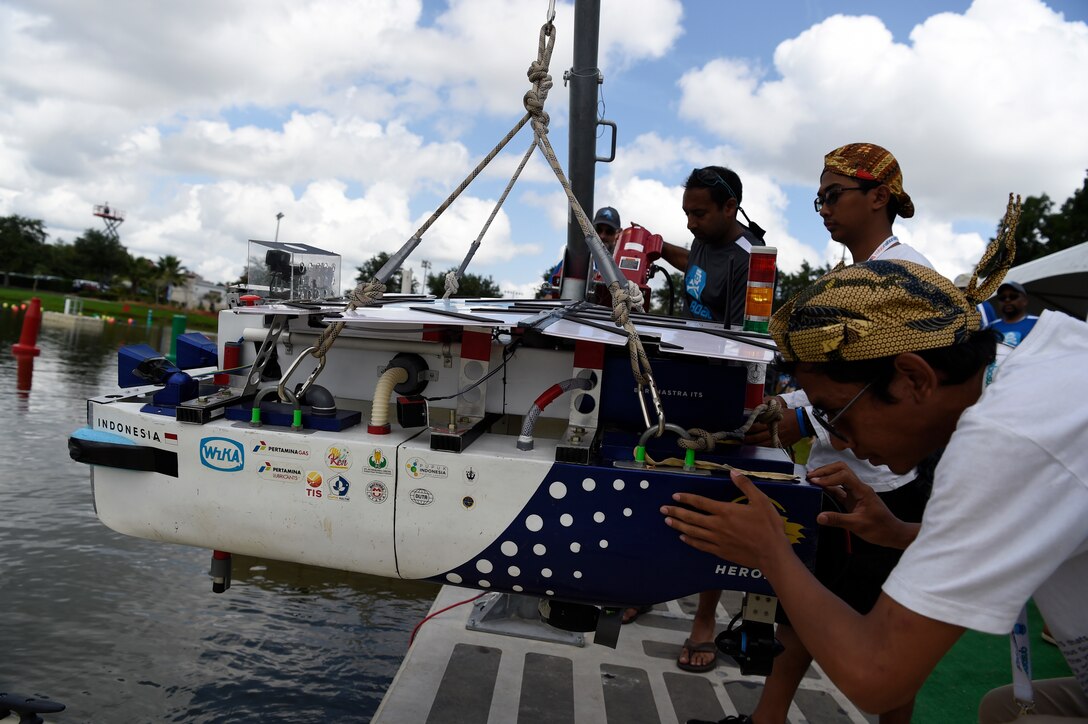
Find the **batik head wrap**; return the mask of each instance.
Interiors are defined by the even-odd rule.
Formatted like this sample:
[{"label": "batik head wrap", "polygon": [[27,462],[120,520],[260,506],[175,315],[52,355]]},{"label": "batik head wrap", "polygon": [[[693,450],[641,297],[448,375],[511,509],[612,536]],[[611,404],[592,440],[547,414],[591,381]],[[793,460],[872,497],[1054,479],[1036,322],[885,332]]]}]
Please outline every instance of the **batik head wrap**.
[{"label": "batik head wrap", "polygon": [[965,289],[961,290],[937,272],[919,264],[898,260],[874,260],[834,270],[798,294],[771,317],[770,331],[784,360],[816,363],[874,359],[902,353],[944,347],[963,342],[981,325],[977,305],[995,292],[1012,263],[1015,246],[1014,232],[1020,211],[1020,198],[1011,195],[998,237],[991,241]]},{"label": "batik head wrap", "polygon": [[883,147],[869,143],[854,143],[837,148],[824,156],[825,171],[829,170],[848,177],[877,182],[888,187],[898,203],[897,214],[903,218],[911,218],[915,211],[911,198],[903,189],[903,174],[895,157]]}]

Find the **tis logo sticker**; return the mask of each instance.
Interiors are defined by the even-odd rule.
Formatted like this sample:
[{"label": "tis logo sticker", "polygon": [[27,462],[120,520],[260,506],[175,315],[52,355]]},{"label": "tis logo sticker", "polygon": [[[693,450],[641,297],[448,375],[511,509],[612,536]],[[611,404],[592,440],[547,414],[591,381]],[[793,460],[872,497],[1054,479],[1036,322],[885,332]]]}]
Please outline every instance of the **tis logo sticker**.
[{"label": "tis logo sticker", "polygon": [[323,481],[322,475],[316,471],[311,471],[307,473],[306,479],[307,485],[306,493],[307,497],[321,498]]}]

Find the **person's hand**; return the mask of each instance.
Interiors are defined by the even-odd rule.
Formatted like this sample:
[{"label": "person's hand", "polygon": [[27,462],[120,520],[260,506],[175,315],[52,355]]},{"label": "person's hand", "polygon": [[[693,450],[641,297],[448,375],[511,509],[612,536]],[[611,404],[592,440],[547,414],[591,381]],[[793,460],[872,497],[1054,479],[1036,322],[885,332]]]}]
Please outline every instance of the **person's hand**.
[{"label": "person's hand", "polygon": [[[801,434],[794,410],[788,409],[782,397],[764,397],[764,402],[774,399],[778,400],[783,416],[778,423],[778,433],[780,442],[786,447],[791,447],[801,439]],[[744,439],[745,444],[769,447],[773,447],[771,436],[770,426],[765,423],[756,422],[749,430]]]},{"label": "person's hand", "polygon": [[678,492],[672,496],[678,504],[691,507],[697,510],[674,506],[662,506],[661,513],[666,516],[665,523],[681,534],[681,540],[694,548],[743,565],[764,570],[774,554],[791,546],[784,532],[784,520],[771,501],[745,476],[733,471],[732,480],[748,499],[748,504],[722,502],[701,496]]},{"label": "person's hand", "polygon": [[845,463],[840,461],[817,468],[808,473],[808,481],[821,487],[838,502],[846,512],[821,512],[817,517],[817,522],[822,525],[843,528],[876,545],[905,549],[917,534],[917,524],[903,522],[894,515],[870,486],[861,481]]}]

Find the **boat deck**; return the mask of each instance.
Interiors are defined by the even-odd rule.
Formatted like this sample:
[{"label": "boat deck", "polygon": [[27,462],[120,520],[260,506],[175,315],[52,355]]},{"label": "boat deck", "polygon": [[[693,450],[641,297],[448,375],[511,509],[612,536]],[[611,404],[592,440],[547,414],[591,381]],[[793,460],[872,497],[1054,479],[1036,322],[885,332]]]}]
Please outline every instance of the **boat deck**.
[{"label": "boat deck", "polygon": [[[582,646],[466,629],[466,622],[479,620],[481,607],[498,594],[488,593],[474,603],[456,605],[477,595],[469,589],[443,586],[431,609],[432,614],[454,605],[423,624],[372,721],[382,724],[564,724],[684,724],[690,717],[715,721],[729,714],[751,712],[763,686],[763,677],[744,677],[731,659],[721,656],[714,671],[701,674],[678,670],[674,661],[689,631],[697,596],[666,602],[622,629],[616,649],[594,644],[590,633]],[[816,666],[811,667],[793,703],[788,721],[826,724],[876,722],[856,709]],[[740,594],[726,592],[719,607],[719,630],[725,627],[740,603]]]}]

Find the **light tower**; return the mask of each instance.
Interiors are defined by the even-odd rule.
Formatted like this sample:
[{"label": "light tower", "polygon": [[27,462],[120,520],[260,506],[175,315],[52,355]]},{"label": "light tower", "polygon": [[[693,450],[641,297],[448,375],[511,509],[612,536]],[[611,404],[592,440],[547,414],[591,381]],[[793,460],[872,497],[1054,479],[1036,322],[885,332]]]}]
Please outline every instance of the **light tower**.
[{"label": "light tower", "polygon": [[95,205],[93,212],[94,215],[103,219],[106,225],[106,234],[116,241],[119,241],[118,227],[124,222],[124,212],[118,209],[112,207],[107,203],[103,205]]}]

